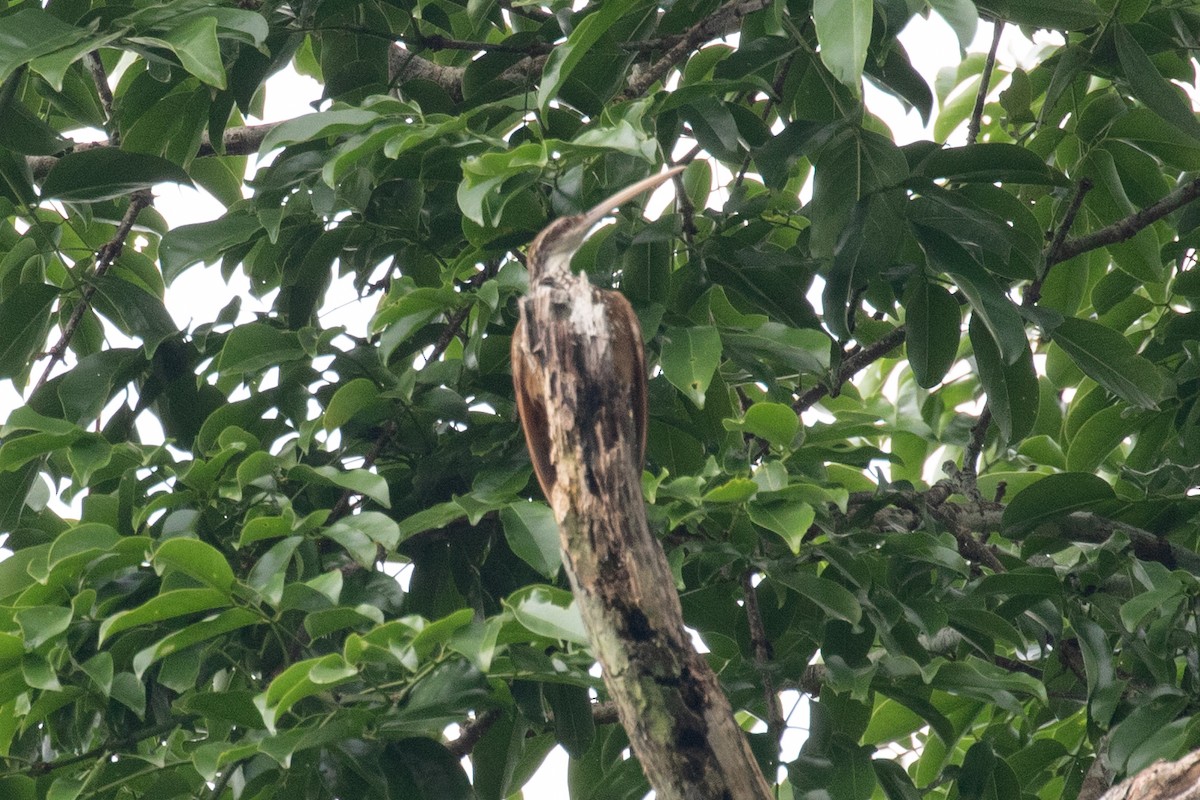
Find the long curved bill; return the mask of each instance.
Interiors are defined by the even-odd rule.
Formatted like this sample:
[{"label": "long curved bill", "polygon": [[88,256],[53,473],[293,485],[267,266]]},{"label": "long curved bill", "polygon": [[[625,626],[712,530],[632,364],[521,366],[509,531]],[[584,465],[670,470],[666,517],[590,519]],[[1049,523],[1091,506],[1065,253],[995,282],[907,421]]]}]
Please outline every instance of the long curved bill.
[{"label": "long curved bill", "polygon": [[667,180],[683,171],[686,166],[680,165],[641,180],[619,191],[587,211],[576,217],[581,229],[588,230],[598,224],[616,208],[624,204],[643,192],[656,188]]}]

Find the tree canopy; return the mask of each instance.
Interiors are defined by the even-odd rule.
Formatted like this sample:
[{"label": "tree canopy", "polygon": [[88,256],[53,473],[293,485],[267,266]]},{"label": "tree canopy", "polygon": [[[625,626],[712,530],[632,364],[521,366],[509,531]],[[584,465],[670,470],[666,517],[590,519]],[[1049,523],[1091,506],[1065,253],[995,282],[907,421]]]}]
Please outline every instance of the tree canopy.
[{"label": "tree canopy", "polygon": [[[1200,123],[1195,112],[1200,8],[1175,0],[707,0],[692,2],[522,0],[11,0],[0,4],[0,375],[22,394],[0,429],[0,632],[0,797],[62,800],[499,799],[516,795],[555,744],[570,753],[570,798],[640,798],[650,789],[607,699],[560,563],[557,524],[537,485],[516,418],[508,349],[527,280],[523,249],[541,228],[671,164],[685,164],[669,207],[649,220],[635,202],[590,238],[573,263],[597,285],[621,290],[640,319],[650,374],[644,499],[681,602],[764,773],[782,798],[1095,798],[1116,781],[1200,748],[1200,313],[1200,203]],[[930,85],[896,36],[916,14],[943,16],[965,50],[978,30],[995,33],[991,54],[969,53]],[[203,270],[217,293],[238,272],[270,310],[250,312],[236,295],[215,317],[178,324],[163,304],[186,270]],[[263,107],[266,78],[288,66],[321,82],[321,110],[277,124],[246,124]],[[173,227],[156,211],[152,188],[166,182],[205,188],[226,210],[215,220]],[[929,122],[933,138],[905,144],[862,102],[867,83]],[[780,763],[784,691],[810,696],[811,727],[799,756]],[[321,321],[333,282],[352,283],[365,324],[354,332]],[[1002,37],[1037,39],[1023,68],[996,61]],[[77,145],[68,133],[98,131],[104,141]]]}]

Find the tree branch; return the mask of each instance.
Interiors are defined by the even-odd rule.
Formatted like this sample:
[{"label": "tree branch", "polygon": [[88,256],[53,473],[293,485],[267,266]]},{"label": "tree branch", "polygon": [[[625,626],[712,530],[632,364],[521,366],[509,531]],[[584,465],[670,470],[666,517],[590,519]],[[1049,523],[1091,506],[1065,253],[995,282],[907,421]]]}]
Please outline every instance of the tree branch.
[{"label": "tree branch", "polygon": [[665,77],[669,71],[703,43],[737,31],[744,17],[762,9],[770,4],[769,0],[731,0],[716,11],[690,28],[656,61],[645,70],[633,72],[624,92],[619,99],[628,100],[642,96],[650,87]]},{"label": "tree branch", "polygon": [[762,682],[767,715],[768,736],[775,743],[776,751],[774,755],[778,756],[778,748],[785,726],[785,721],[779,696],[775,689],[770,667],[772,648],[764,627],[755,586],[753,582],[754,574],[753,570],[746,570],[742,577],[742,591],[756,666]]},{"label": "tree branch", "polygon": [[972,114],[968,124],[967,145],[975,144],[979,138],[983,112],[990,87],[990,83],[994,70],[998,47],[1000,43],[1005,24],[1002,20],[997,19],[993,23],[994,28],[991,46],[987,56],[981,76],[981,80]]},{"label": "tree branch", "polygon": [[842,385],[860,371],[898,347],[904,342],[906,334],[904,326],[898,326],[874,342],[845,357],[832,384],[832,388],[825,384],[819,384],[806,392],[793,404],[793,409],[798,413],[805,411],[832,392],[835,396]]},{"label": "tree branch", "polygon": [[1129,239],[1145,228],[1200,197],[1200,177],[1181,185],[1150,206],[1099,230],[1064,242],[1057,252],[1047,255],[1047,269],[1054,264],[1068,260],[1074,256]]},{"label": "tree branch", "polygon": [[1197,800],[1200,796],[1200,750],[1196,750],[1174,762],[1158,761],[1139,773],[1108,790],[1099,800]]},{"label": "tree branch", "polygon": [[[102,277],[120,255],[125,245],[125,241],[132,229],[140,212],[152,202],[153,197],[149,190],[141,190],[133,193],[130,197],[129,205],[111,240],[101,247],[96,256],[92,279]],[[63,359],[66,350],[94,296],[96,289],[95,284],[85,279],[80,298],[74,307],[67,323],[63,326],[61,335],[57,343],[48,351],[49,361],[36,385],[35,390],[45,384],[54,366]]]}]

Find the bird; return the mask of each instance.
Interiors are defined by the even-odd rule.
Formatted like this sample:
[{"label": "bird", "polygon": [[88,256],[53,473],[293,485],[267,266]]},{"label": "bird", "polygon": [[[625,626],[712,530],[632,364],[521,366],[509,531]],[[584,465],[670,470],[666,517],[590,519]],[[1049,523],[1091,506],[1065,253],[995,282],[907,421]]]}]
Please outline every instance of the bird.
[{"label": "bird", "polygon": [[[684,167],[678,166],[639,181],[619,191],[583,213],[554,220],[537,235],[528,247],[526,260],[530,287],[570,277],[570,261],[593,230],[611,211],[644,192],[655,188],[682,171]],[[640,325],[631,305],[620,291],[593,289],[601,298],[607,319],[616,393],[628,397],[632,419],[636,461],[632,466],[640,476],[646,447],[647,410],[646,370]],[[513,333],[511,349],[513,379],[518,412],[537,480],[547,498],[551,497],[556,474],[550,455],[550,438],[542,366],[525,334],[525,311],[524,306]]]}]

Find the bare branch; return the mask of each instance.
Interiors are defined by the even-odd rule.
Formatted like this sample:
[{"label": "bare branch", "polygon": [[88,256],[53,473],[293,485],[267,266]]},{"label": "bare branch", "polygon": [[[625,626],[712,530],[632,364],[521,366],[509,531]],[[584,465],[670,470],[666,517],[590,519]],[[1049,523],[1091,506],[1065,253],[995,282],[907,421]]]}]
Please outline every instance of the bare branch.
[{"label": "bare branch", "polygon": [[980,132],[983,112],[995,65],[996,57],[1005,24],[1002,20],[994,20],[993,40],[982,71],[981,80],[972,114],[968,123],[967,141],[968,145],[977,143]]},{"label": "bare branch", "polygon": [[105,114],[105,122],[110,142],[114,146],[119,144],[119,134],[116,128],[113,109],[113,95],[108,82],[108,77],[98,51],[91,51],[84,56],[84,63],[91,76]]},{"label": "bare branch", "polygon": [[742,590],[750,636],[754,651],[755,663],[763,685],[763,691],[767,714],[768,735],[778,749],[785,725],[781,702],[770,672],[770,663],[772,656],[772,648],[765,630],[758,601],[757,592],[753,582],[754,570],[747,570],[743,575]]},{"label": "bare branch", "polygon": [[1145,228],[1200,197],[1200,177],[1181,185],[1150,206],[1099,230],[1064,242],[1057,252],[1047,256],[1047,268],[1056,263],[1062,262],[1080,254],[1129,239]]},{"label": "bare branch", "polygon": [[[149,190],[141,190],[133,193],[130,197],[129,205],[112,239],[102,246],[97,253],[92,278],[97,278],[104,275],[120,255],[125,245],[125,241],[132,229],[140,212],[150,204],[153,198]],[[63,327],[60,338],[48,353],[49,360],[35,388],[40,388],[47,381],[54,366],[63,359],[65,352],[85,313],[96,290],[95,285],[89,281],[85,281],[78,300],[67,323]]]},{"label": "bare branch", "polygon": [[743,17],[769,6],[769,0],[731,0],[712,14],[694,25],[665,52],[663,56],[646,69],[633,74],[621,96],[623,100],[633,99],[641,96],[653,85],[664,78],[669,71],[703,43],[737,31]]},{"label": "bare branch", "polygon": [[[897,348],[904,342],[906,334],[904,326],[899,326],[876,341],[845,357],[833,383],[834,397],[843,384],[860,371]],[[819,384],[803,394],[793,405],[793,409],[799,413],[811,407],[832,391],[826,384]]]},{"label": "bare branch", "polygon": [[1102,796],[1100,800],[1198,800],[1200,796],[1200,750],[1196,750],[1174,762],[1158,761],[1131,778],[1113,787]]},{"label": "bare branch", "polygon": [[1074,223],[1086,194],[1094,187],[1090,178],[1084,177],[1078,183],[1074,194],[1045,254],[1045,266],[1040,276],[1027,287],[1023,294],[1022,305],[1030,308],[1040,300],[1042,287],[1051,267],[1060,260],[1058,256],[1062,249],[1067,235]]}]

